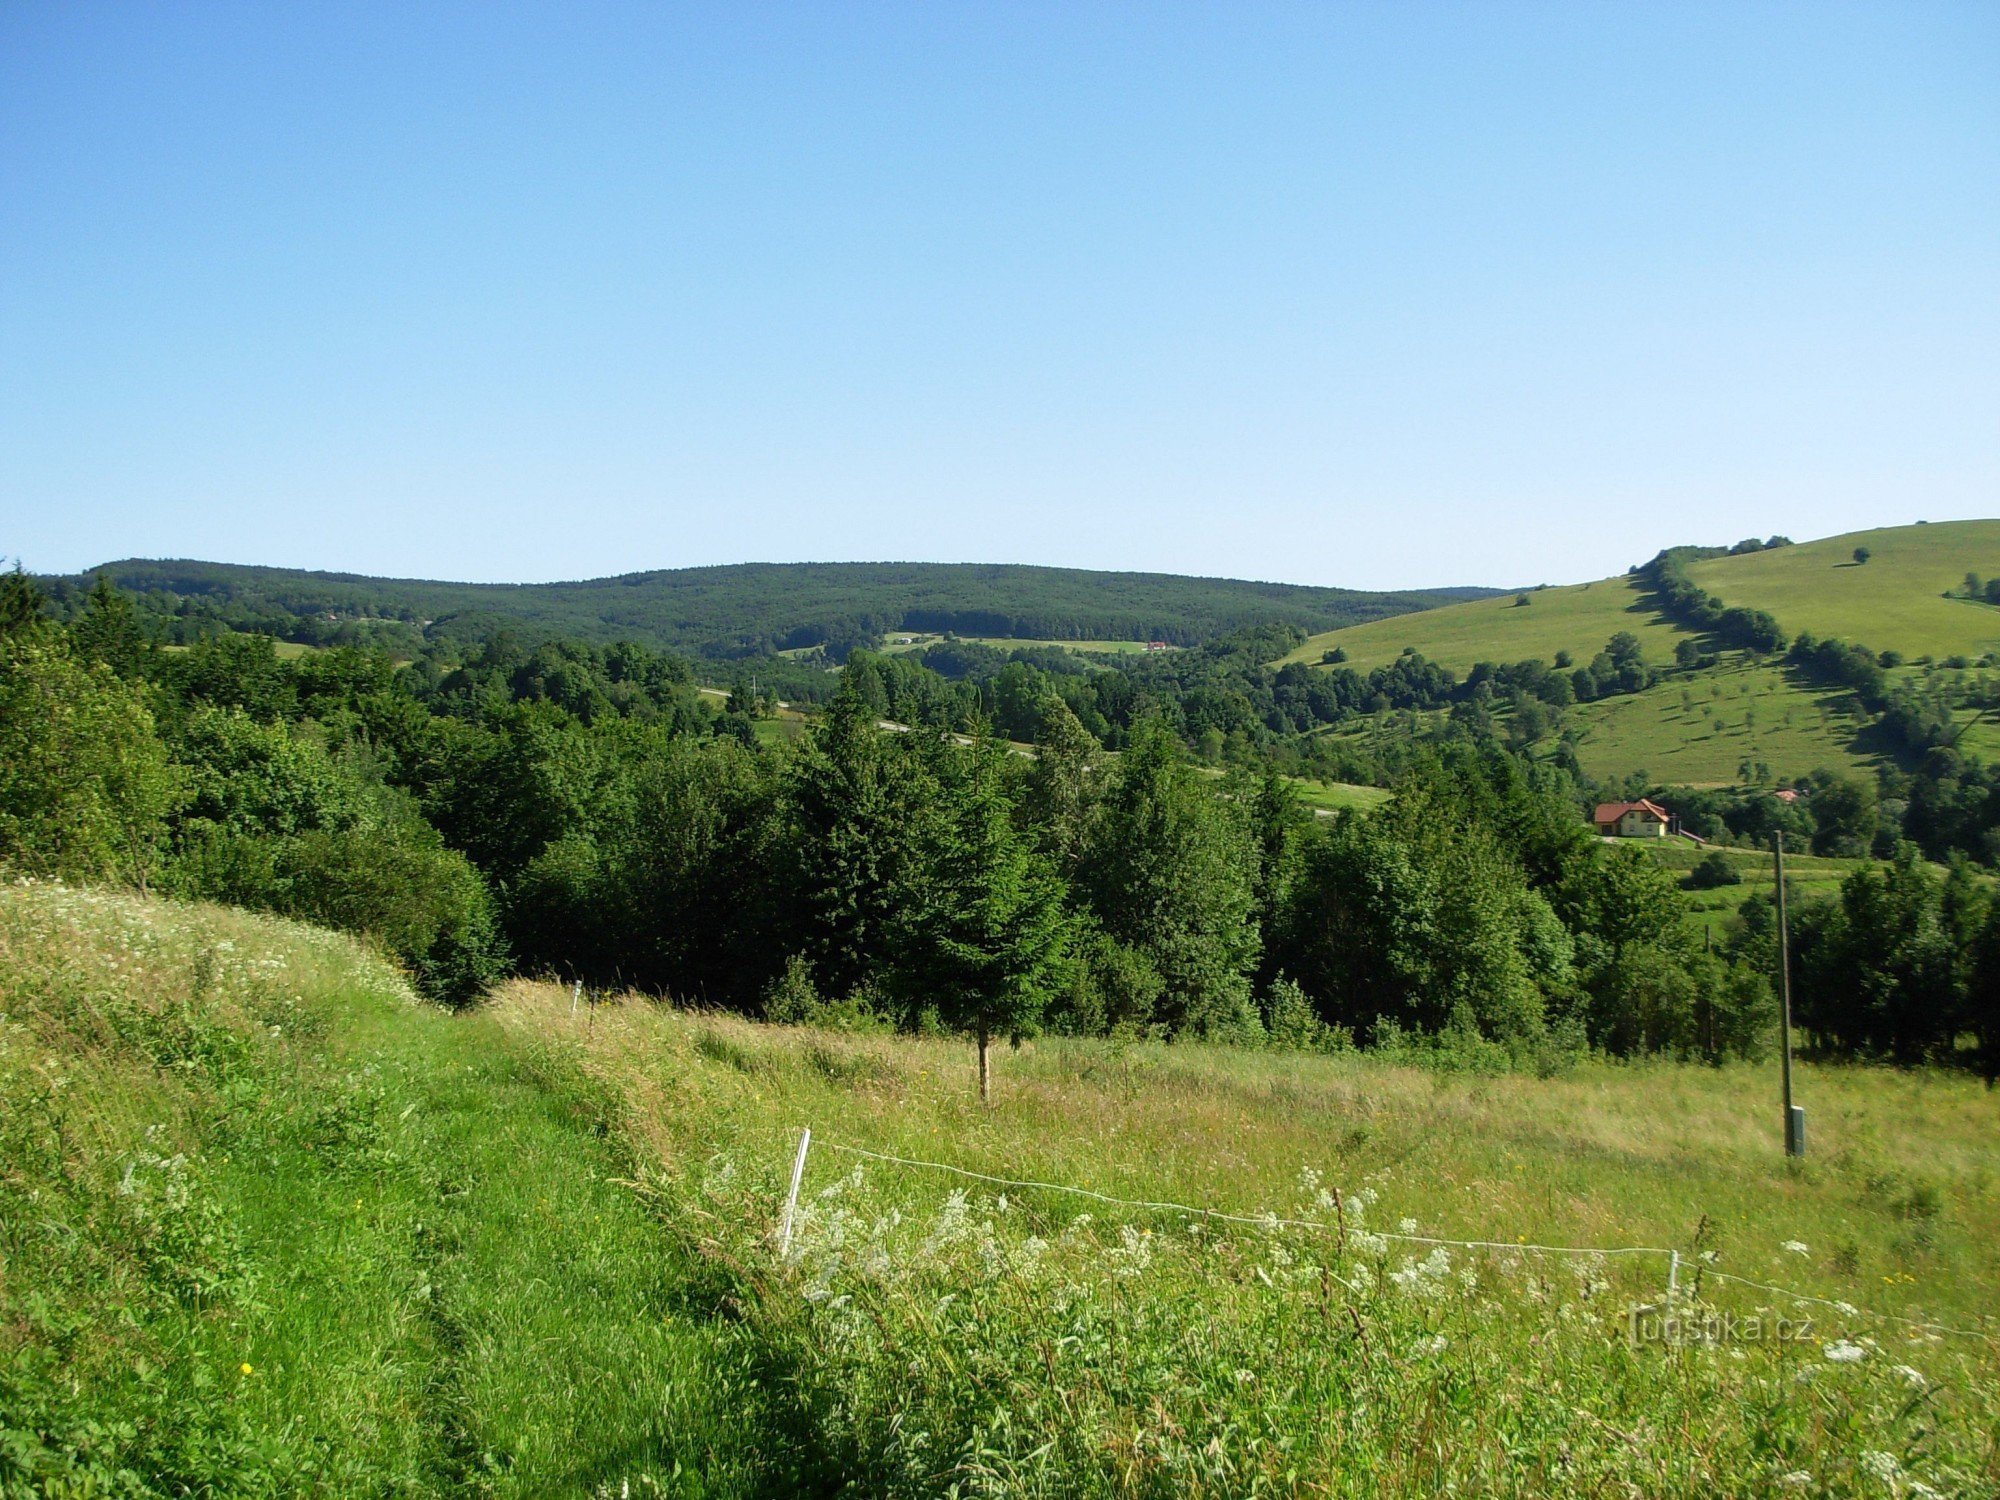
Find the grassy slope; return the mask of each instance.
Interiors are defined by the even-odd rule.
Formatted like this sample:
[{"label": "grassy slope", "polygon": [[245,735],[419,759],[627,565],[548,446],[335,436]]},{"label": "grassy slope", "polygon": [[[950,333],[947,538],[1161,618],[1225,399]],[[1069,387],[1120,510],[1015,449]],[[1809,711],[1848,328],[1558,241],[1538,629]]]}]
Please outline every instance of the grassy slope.
[{"label": "grassy slope", "polygon": [[[1694,564],[1690,575],[1729,604],[1765,609],[1787,630],[1836,636],[1908,655],[1979,655],[2000,647],[2000,609],[1940,596],[1960,586],[1966,571],[2000,574],[2000,521],[1972,521],[1879,529]],[[1641,640],[1648,661],[1667,663],[1681,631],[1652,612],[1631,578],[1620,577],[1532,592],[1524,608],[1509,594],[1356,625],[1315,635],[1284,660],[1318,664],[1325,649],[1344,647],[1349,665],[1363,671],[1394,659],[1406,646],[1461,673],[1479,661],[1551,660],[1560,649],[1585,662],[1616,630],[1630,630]],[[1866,567],[1852,565],[1850,553],[1861,544],[1874,553]]]},{"label": "grassy slope", "polygon": [[[1944,1490],[1991,1491],[2000,1375],[1992,1347],[1825,1312],[1810,1343],[1669,1354],[1620,1342],[1626,1298],[1658,1296],[1656,1261],[1548,1265],[1506,1253],[1411,1270],[1427,1249],[1371,1245],[1364,1224],[1481,1238],[1694,1246],[1697,1222],[1725,1269],[1895,1312],[1974,1321],[2000,1302],[2000,1101],[1964,1078],[1801,1067],[1816,1155],[1788,1169],[1771,1142],[1772,1068],[1587,1067],[1566,1078],[1437,1078],[1379,1060],[1055,1041],[1001,1056],[998,1106],[979,1109],[963,1044],[771,1028],[630,1004],[574,1016],[564,991],[516,983],[487,1011],[455,1018],[416,1004],[394,976],[347,941],[263,918],[19,885],[0,894],[0,1491],[102,1460],[132,1482],[50,1493],[685,1495],[978,1492],[1019,1494],[1757,1492],[1802,1469],[1816,1494],[1854,1493],[1882,1452]],[[1270,1231],[1057,1198],[873,1166],[856,1178],[842,1143],[1143,1197],[1326,1215],[1299,1169],[1343,1188],[1347,1231]],[[773,1266],[769,1240],[798,1123],[815,1126],[795,1266]],[[1828,1363],[1826,1341],[1850,1336],[1861,1362]],[[1758,1299],[1708,1285],[1721,1306]]]},{"label": "grassy slope", "polygon": [[588,1495],[630,1481],[636,1493],[745,1494],[783,1451],[754,1421],[761,1402],[746,1345],[685,1304],[686,1269],[618,1177],[587,1097],[527,1068],[489,1017],[453,1017],[416,1003],[393,973],[345,940],[271,920],[49,887],[0,887],[0,1486],[122,1468],[148,1483],[104,1493]]},{"label": "grassy slope", "polygon": [[[717,1252],[747,1256],[769,1224],[801,1122],[813,1126],[796,1273],[804,1291],[756,1313],[795,1353],[800,1398],[869,1492],[927,1494],[979,1472],[1018,1493],[1766,1493],[1783,1473],[1811,1473],[1803,1494],[1860,1493],[1870,1452],[1888,1453],[1945,1487],[1980,1493],[2000,1479],[1992,1436],[2000,1374],[1993,1347],[1824,1310],[1810,1344],[1632,1355],[1617,1335],[1627,1298],[1657,1295],[1658,1259],[1576,1265],[1458,1251],[1420,1271],[1428,1246],[1341,1247],[1335,1212],[1299,1175],[1309,1167],[1343,1190],[1347,1227],[1394,1228],[1406,1215],[1427,1234],[1511,1242],[1679,1246],[1704,1245],[1733,1273],[1913,1316],[1988,1320],[2000,1298],[2000,1099],[1966,1079],[1801,1065],[1797,1091],[1812,1112],[1814,1157],[1788,1167],[1776,1147],[1776,1067],[1587,1066],[1564,1078],[1439,1078],[1378,1060],[1053,1040],[999,1056],[997,1106],[981,1110],[963,1043],[833,1035],[634,1007],[612,1008],[586,1033],[549,988],[517,984],[499,1002],[504,1024],[625,1099],[627,1132],[702,1211]],[[1140,1199],[1315,1216],[1324,1230],[1268,1232],[856,1159],[842,1145]],[[1774,1299],[1710,1282],[1705,1293],[1741,1312]],[[1829,1364],[1822,1350],[1841,1336],[1857,1340],[1858,1364]]]},{"label": "grassy slope", "polygon": [[[1691,565],[1690,576],[1729,605],[1749,605],[1772,613],[1787,631],[1841,637],[1878,651],[1895,649],[1909,656],[1963,654],[1975,658],[2000,647],[2000,608],[1942,597],[1945,591],[1959,588],[1968,570],[1986,577],[2000,572],[2000,521],[1984,520],[1901,527],[1854,533],[1736,558],[1718,559]],[[1854,565],[1850,556],[1856,546],[1867,546],[1873,554],[1866,565]]]},{"label": "grassy slope", "polygon": [[1531,591],[1529,605],[1519,606],[1511,594],[1343,628],[1314,636],[1283,660],[1319,664],[1325,651],[1337,646],[1347,651],[1346,665],[1363,672],[1391,662],[1407,647],[1462,674],[1480,661],[1503,662],[1537,659],[1550,663],[1558,651],[1568,650],[1579,664],[1588,661],[1616,632],[1629,631],[1640,639],[1646,660],[1660,665],[1670,661],[1681,631],[1648,609],[1638,588],[1626,577]]},{"label": "grassy slope", "polygon": [[[1965,573],[2000,574],[2000,520],[1883,529],[1695,564],[1692,576],[1726,601],[1769,610],[1788,631],[1809,630],[1915,656],[1981,655],[2000,647],[2000,609],[1940,596],[1961,584]],[[1794,674],[1726,652],[1717,668],[1674,677],[1646,692],[1577,706],[1569,719],[1585,735],[1577,753],[1588,773],[1616,778],[1641,770],[1658,781],[1705,785],[1735,784],[1743,760],[1767,764],[1776,778],[1794,778],[1821,767],[1867,772],[1876,765],[1847,694],[1806,685]],[[1647,660],[1664,666],[1685,633],[1649,610],[1632,579],[1616,578],[1531,593],[1529,606],[1516,607],[1510,595],[1361,624],[1315,636],[1285,660],[1315,663],[1334,645],[1348,651],[1347,665],[1363,671],[1392,661],[1406,645],[1461,673],[1479,661],[1552,660],[1559,649],[1584,662],[1621,628],[1639,637]],[[2000,724],[1981,723],[1968,731],[1963,746],[1974,753],[2000,753]],[[1867,545],[1874,555],[1864,567],[1850,562],[1856,545]]]},{"label": "grassy slope", "polygon": [[[1766,851],[1735,848],[1702,848],[1681,839],[1631,841],[1658,864],[1684,877],[1705,856],[1717,852],[1739,874],[1741,883],[1688,893],[1688,900],[1699,921],[1721,938],[1728,922],[1751,895],[1771,893],[1775,886],[1773,856]],[[1793,897],[1836,897],[1841,882],[1856,869],[1875,862],[1789,853],[1786,858],[1787,888]]]},{"label": "grassy slope", "polygon": [[1642,693],[1616,696],[1574,707],[1568,717],[1580,734],[1577,756],[1587,773],[1600,778],[1619,777],[1640,769],[1657,782],[1700,786],[1738,784],[1742,761],[1768,764],[1775,779],[1795,778],[1820,767],[1842,768],[1873,763],[1857,738],[1863,726],[1847,693],[1803,686],[1787,671],[1730,654],[1716,667],[1696,674],[1672,676]]}]

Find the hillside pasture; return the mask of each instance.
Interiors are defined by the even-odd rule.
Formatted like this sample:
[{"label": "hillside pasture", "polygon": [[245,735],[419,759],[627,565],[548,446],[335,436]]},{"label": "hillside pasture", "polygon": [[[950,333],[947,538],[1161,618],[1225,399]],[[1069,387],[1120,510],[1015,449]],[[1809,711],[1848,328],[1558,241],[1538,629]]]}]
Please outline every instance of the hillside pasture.
[{"label": "hillside pasture", "polygon": [[1846,692],[1807,686],[1785,667],[1732,654],[1714,669],[1671,676],[1640,693],[1608,697],[1570,708],[1567,719],[1580,732],[1575,749],[1581,766],[1593,777],[1613,780],[1642,770],[1656,783],[1719,787],[1743,782],[1742,763],[1765,764],[1774,780],[1796,779],[1818,768],[1871,772],[1877,760],[1862,739],[1863,724]]},{"label": "hillside pasture", "polygon": [[1347,652],[1346,666],[1362,673],[1391,662],[1407,648],[1462,675],[1479,662],[1502,663],[1538,659],[1551,664],[1559,651],[1567,650],[1580,666],[1594,656],[1616,632],[1628,631],[1640,640],[1643,658],[1656,666],[1671,663],[1677,641],[1688,634],[1655,614],[1634,579],[1620,577],[1525,592],[1528,603],[1520,606],[1513,593],[1355,625],[1313,636],[1282,660],[1319,665],[1325,652],[1337,647]]},{"label": "hillside pasture", "polygon": [[[2000,520],[1978,520],[1863,531],[1740,556],[1690,564],[1691,579],[1729,605],[1745,605],[1770,612],[1787,632],[1839,638],[1879,651],[1896,650],[1908,657],[1962,655],[1975,659],[2000,648],[2000,607],[1942,596],[1961,587],[1967,572],[2000,576]],[[1866,547],[1871,555],[1864,565],[1852,560],[1855,548]]]}]

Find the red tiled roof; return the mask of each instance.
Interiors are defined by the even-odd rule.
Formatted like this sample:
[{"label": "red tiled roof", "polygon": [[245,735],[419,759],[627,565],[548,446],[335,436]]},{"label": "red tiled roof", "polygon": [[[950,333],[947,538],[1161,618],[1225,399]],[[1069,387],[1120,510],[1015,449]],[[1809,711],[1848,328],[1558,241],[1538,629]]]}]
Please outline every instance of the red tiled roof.
[{"label": "red tiled roof", "polygon": [[1616,822],[1629,812],[1643,811],[1662,823],[1670,822],[1670,814],[1664,808],[1648,799],[1640,799],[1635,801],[1598,804],[1593,816],[1593,822],[1599,825]]}]

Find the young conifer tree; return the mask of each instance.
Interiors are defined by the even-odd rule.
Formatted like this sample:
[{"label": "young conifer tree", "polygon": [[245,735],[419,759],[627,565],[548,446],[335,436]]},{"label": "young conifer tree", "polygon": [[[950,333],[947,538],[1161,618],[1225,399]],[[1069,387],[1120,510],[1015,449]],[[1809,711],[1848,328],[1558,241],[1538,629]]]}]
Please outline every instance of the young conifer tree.
[{"label": "young conifer tree", "polygon": [[930,759],[936,775],[942,815],[929,822],[922,880],[914,883],[903,916],[902,977],[946,1025],[975,1037],[981,1102],[991,1102],[991,1041],[1000,1036],[1017,1043],[1036,1032],[1047,1002],[1058,987],[1075,931],[1064,883],[1051,862],[1015,824],[1005,776],[1004,749],[989,741],[963,748],[940,736]]}]

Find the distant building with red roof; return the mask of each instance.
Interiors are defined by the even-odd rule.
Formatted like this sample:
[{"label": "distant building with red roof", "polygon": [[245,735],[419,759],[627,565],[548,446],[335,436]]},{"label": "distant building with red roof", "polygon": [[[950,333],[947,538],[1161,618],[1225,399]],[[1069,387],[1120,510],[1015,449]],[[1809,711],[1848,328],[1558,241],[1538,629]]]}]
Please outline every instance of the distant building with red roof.
[{"label": "distant building with red roof", "polygon": [[1607,802],[1596,806],[1592,820],[1599,834],[1606,837],[1663,837],[1669,830],[1671,815],[1666,809],[1648,799],[1633,801]]}]

